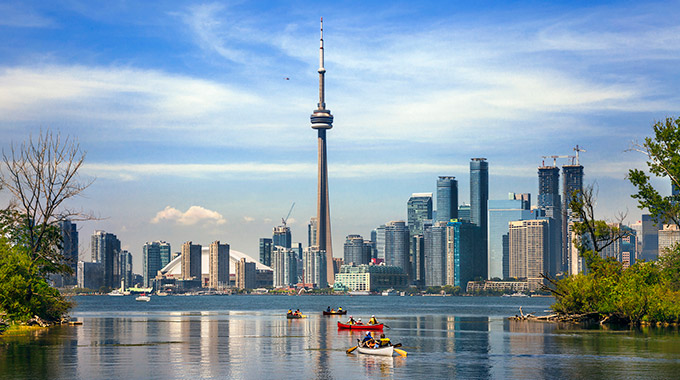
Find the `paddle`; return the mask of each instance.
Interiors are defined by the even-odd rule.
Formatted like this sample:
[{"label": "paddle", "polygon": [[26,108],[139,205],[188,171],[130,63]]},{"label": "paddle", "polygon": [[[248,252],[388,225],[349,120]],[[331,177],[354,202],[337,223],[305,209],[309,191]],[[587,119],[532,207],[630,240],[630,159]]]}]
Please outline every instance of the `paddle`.
[{"label": "paddle", "polygon": [[407,356],[407,352],[403,350],[396,348],[393,350],[403,357],[406,357]]},{"label": "paddle", "polygon": [[346,351],[347,354],[350,354],[351,353],[359,347],[357,346],[353,346],[355,347],[352,347],[347,350]]}]

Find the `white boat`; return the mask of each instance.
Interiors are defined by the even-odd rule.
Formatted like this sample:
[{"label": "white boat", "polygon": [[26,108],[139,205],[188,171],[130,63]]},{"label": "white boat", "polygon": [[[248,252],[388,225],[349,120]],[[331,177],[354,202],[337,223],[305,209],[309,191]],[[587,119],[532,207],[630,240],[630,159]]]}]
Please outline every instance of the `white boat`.
[{"label": "white boat", "polygon": [[383,296],[398,296],[400,295],[399,292],[394,289],[389,289],[384,291],[380,294]]},{"label": "white boat", "polygon": [[394,352],[394,347],[392,346],[388,346],[384,347],[376,348],[358,347],[357,349],[359,353],[364,354],[371,355],[388,356],[392,356]]},{"label": "white boat", "polygon": [[136,301],[144,302],[148,302],[150,301],[150,297],[146,295],[140,295],[135,298]]},{"label": "white boat", "polygon": [[110,292],[107,294],[110,296],[124,296],[124,295],[121,291],[117,290],[114,290]]}]

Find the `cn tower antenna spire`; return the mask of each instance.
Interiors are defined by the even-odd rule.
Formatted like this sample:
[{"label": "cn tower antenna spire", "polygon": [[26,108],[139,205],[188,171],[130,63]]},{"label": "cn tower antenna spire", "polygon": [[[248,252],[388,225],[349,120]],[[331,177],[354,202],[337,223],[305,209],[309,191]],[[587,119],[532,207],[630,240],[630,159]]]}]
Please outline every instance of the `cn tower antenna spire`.
[{"label": "cn tower antenna spire", "polygon": [[319,97],[318,110],[325,110],[325,78],[324,57],[324,51],[323,28],[323,19],[321,16],[320,25],[320,46],[319,67],[318,71],[319,75]]}]

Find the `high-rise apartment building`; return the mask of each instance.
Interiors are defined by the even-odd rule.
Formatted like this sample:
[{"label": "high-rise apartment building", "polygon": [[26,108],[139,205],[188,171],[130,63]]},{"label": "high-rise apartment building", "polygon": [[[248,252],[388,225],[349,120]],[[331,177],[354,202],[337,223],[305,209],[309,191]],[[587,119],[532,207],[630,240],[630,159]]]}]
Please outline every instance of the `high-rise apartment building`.
[{"label": "high-rise apartment building", "polygon": [[282,226],[278,226],[273,228],[273,235],[272,242],[273,246],[281,246],[287,248],[291,248],[291,242],[292,244],[290,228],[284,225]]},{"label": "high-rise apartment building", "polygon": [[202,272],[201,274],[202,266],[202,246],[197,244],[193,244],[189,241],[183,244],[181,250],[181,269],[182,279],[187,280],[193,279],[202,281]]},{"label": "high-rise apartment building", "polygon": [[295,254],[291,249],[280,246],[276,246],[273,250],[271,267],[273,271],[273,283],[274,287],[285,287],[293,285],[297,283],[297,264],[298,260]]},{"label": "high-rise apartment building", "polygon": [[564,254],[562,240],[562,210],[561,197],[559,191],[559,168],[556,166],[543,166],[538,168],[539,189],[538,200],[538,206],[542,211],[547,219],[551,219],[550,225],[550,253],[546,259],[546,273],[554,276],[563,270],[562,265],[563,261],[562,256]]},{"label": "high-rise apartment building", "polygon": [[229,244],[221,244],[220,241],[214,241],[209,248],[209,287],[213,289],[221,289],[229,286],[229,255],[230,248]]},{"label": "high-rise apartment building", "polygon": [[510,277],[521,278],[526,278],[535,290],[543,281],[541,275],[547,272],[548,268],[548,264],[547,259],[550,254],[550,223],[555,219],[533,219],[535,220],[512,221],[509,225],[509,273]]},{"label": "high-rise apartment building", "polygon": [[169,264],[173,257],[172,256],[171,246],[170,243],[163,241],[159,241],[160,255],[160,264],[161,268],[163,268]]},{"label": "high-rise apartment building", "polygon": [[62,255],[73,272],[73,274],[69,276],[64,275],[63,280],[63,285],[76,285],[77,281],[77,265],[79,260],[78,253],[79,244],[77,227],[76,224],[67,219],[59,222],[59,227],[61,232],[62,242],[61,254]]},{"label": "high-rise apartment building", "polygon": [[458,219],[458,183],[454,176],[440,176],[437,180],[437,212],[435,222],[439,221],[448,222],[452,219]]},{"label": "high-rise apartment building", "polygon": [[133,285],[133,269],[132,254],[126,250],[122,250],[119,257],[120,266],[120,272],[121,288],[126,289]]},{"label": "high-rise apartment building", "polygon": [[414,266],[417,260],[415,257],[415,252],[411,250],[412,242],[410,242],[411,238],[417,235],[423,235],[426,221],[430,224],[432,223],[433,210],[432,193],[413,193],[407,203],[408,229],[409,231],[409,265],[404,268],[405,273],[409,275],[409,279],[413,282],[417,270]]},{"label": "high-rise apartment building", "polygon": [[403,270],[405,274],[409,273],[410,262],[409,257],[409,230],[404,221],[391,221],[385,225],[385,265],[399,267]]},{"label": "high-rise apartment building", "polygon": [[[411,236],[410,241],[410,252],[412,252],[413,266],[414,270],[412,283],[415,285],[422,286],[426,284],[426,268],[425,245],[425,236],[418,234],[420,235]],[[431,228],[431,224],[427,224],[426,229]]]},{"label": "high-rise apartment building", "polygon": [[583,166],[579,164],[573,165],[565,165],[562,167],[563,183],[563,192],[562,201],[563,201],[561,226],[562,232],[562,241],[561,270],[567,272],[569,271],[568,265],[569,261],[568,259],[571,246],[574,244],[571,238],[571,233],[570,226],[573,226],[572,222],[579,221],[578,216],[571,212],[570,205],[573,196],[581,194],[583,190],[583,177],[584,173]]},{"label": "high-rise apartment building", "polygon": [[638,257],[647,261],[652,261],[658,259],[659,249],[659,230],[663,229],[663,224],[661,222],[657,222],[650,214],[644,214],[641,216],[642,230],[642,249]]},{"label": "high-rise apartment building", "polygon": [[317,239],[318,221],[316,217],[312,217],[309,222],[308,225],[308,242],[307,247],[317,246]]},{"label": "high-rise apartment building", "polygon": [[488,273],[487,278],[492,279],[504,279],[509,277],[509,254],[507,242],[509,231],[509,222],[536,218],[530,209],[528,202],[523,199],[516,199],[514,193],[510,193],[509,199],[505,200],[489,200],[488,203]]},{"label": "high-rise apartment building", "polygon": [[164,267],[161,262],[161,245],[163,245],[169,253],[170,244],[159,241],[155,241],[153,242],[146,242],[143,247],[143,268],[142,275],[144,279],[144,287],[151,287],[153,284],[153,280],[156,276],[159,270]]},{"label": "high-rise apartment building", "polygon": [[424,266],[425,272],[424,281],[426,286],[442,286],[446,284],[446,271],[447,227],[448,222],[437,222],[433,225],[427,226],[424,232]]},{"label": "high-rise apartment building", "polygon": [[318,288],[323,288],[327,287],[326,272],[326,257],[325,252],[319,250],[315,247],[308,247],[303,250],[304,281],[305,284],[312,284]]},{"label": "high-rise apartment building", "polygon": [[458,210],[458,221],[463,221],[470,222],[471,220],[471,206],[468,204],[460,204]]},{"label": "high-rise apartment building", "polygon": [[259,262],[267,266],[271,266],[271,256],[273,245],[272,239],[266,238],[259,238]]},{"label": "high-rise apartment building", "polygon": [[370,246],[366,247],[363,237],[359,235],[348,235],[344,244],[344,263],[351,265],[351,264],[355,265],[368,264],[370,259]]},{"label": "high-rise apartment building", "polygon": [[375,249],[376,251],[375,258],[382,260],[385,260],[385,231],[386,225],[381,225],[375,229]]},{"label": "high-rise apartment building", "polygon": [[470,222],[478,227],[478,244],[476,244],[477,251],[474,258],[473,273],[474,277],[479,277],[486,278],[488,274],[487,244],[488,238],[488,197],[489,192],[488,169],[488,163],[485,158],[472,158],[470,162]]},{"label": "high-rise apartment building", "polygon": [[103,286],[114,288],[120,287],[120,279],[119,256],[121,249],[121,245],[116,235],[99,230],[92,233],[91,242],[92,261],[97,262],[102,264],[103,282]]},{"label": "high-rise apartment building", "polygon": [[253,262],[248,262],[245,258],[241,258],[240,260],[236,262],[235,275],[235,287],[238,289],[252,289],[256,288],[256,278],[257,274],[256,269],[256,264]]}]

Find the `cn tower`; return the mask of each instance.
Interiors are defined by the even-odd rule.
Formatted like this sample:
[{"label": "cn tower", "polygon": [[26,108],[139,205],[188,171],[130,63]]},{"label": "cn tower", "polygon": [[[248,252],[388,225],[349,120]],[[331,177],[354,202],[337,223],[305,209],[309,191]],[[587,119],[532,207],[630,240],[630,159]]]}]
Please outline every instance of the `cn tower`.
[{"label": "cn tower", "polygon": [[323,19],[321,18],[320,38],[319,75],[319,101],[317,107],[310,117],[312,128],[318,130],[318,186],[317,193],[318,197],[317,206],[317,219],[318,223],[317,234],[317,239],[318,249],[326,252],[327,278],[328,283],[334,283],[334,277],[332,247],[328,185],[326,131],[332,128],[333,117],[330,110],[326,109],[325,98],[325,91],[324,87],[325,81],[323,30]]}]

